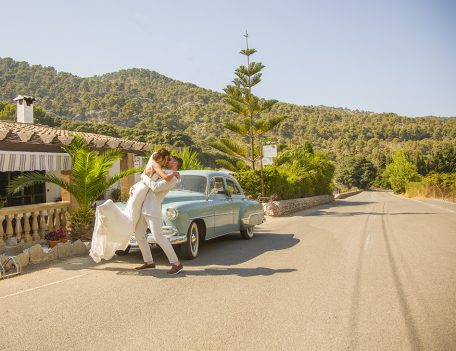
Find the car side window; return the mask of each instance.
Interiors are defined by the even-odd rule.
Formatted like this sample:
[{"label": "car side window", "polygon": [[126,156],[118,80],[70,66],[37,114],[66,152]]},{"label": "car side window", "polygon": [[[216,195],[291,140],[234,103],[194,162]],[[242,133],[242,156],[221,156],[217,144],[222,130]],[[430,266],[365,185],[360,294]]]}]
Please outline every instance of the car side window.
[{"label": "car side window", "polygon": [[222,177],[214,177],[213,179],[212,177],[210,188],[210,194],[224,194],[225,191],[223,179]]},{"label": "car side window", "polygon": [[227,190],[229,191],[231,195],[240,195],[242,194],[240,190],[236,184],[231,180],[230,179],[226,179]]}]

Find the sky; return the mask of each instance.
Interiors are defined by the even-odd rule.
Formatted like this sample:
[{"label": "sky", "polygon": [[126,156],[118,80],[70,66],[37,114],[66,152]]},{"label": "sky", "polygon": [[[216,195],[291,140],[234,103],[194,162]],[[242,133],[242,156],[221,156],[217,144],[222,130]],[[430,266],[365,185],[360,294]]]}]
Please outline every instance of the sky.
[{"label": "sky", "polygon": [[245,45],[244,32],[249,31],[249,45],[259,51],[252,58],[265,64],[262,81],[253,92],[259,96],[301,105],[323,105],[377,112],[393,112],[407,116],[456,116],[456,0],[351,0],[280,1],[256,0],[207,1],[199,0],[133,0],[23,1],[0,0],[2,12],[0,24],[0,56],[45,66],[52,66],[59,70],[86,77],[134,67],[151,69],[174,79],[192,83],[219,92],[234,78],[233,71],[246,60],[239,52]]}]

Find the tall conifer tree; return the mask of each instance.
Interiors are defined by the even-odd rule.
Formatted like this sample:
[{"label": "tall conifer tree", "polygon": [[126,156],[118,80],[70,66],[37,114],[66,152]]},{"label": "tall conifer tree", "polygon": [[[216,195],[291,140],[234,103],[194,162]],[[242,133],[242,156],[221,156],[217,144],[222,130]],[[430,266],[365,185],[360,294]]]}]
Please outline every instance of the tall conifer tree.
[{"label": "tall conifer tree", "polygon": [[226,94],[225,100],[229,105],[231,111],[237,114],[241,117],[241,121],[229,121],[224,124],[225,128],[238,135],[247,141],[247,145],[237,141],[227,138],[222,138],[216,142],[210,143],[211,146],[224,153],[242,160],[250,164],[252,169],[255,169],[255,164],[258,160],[260,156],[259,148],[257,144],[258,138],[270,131],[288,117],[282,115],[263,118],[262,114],[270,111],[273,106],[279,101],[275,100],[268,100],[259,98],[252,93],[252,88],[261,82],[262,71],[265,66],[261,63],[251,61],[251,56],[257,52],[254,48],[249,48],[248,41],[248,34],[247,31],[245,35],[246,41],[246,49],[239,52],[246,57],[247,65],[240,65],[235,71],[235,80],[223,90]]}]

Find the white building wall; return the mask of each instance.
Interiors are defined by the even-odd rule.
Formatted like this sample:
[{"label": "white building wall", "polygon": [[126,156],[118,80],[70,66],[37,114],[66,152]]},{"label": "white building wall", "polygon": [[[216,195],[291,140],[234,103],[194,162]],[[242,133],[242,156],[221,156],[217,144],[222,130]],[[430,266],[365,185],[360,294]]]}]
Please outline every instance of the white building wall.
[{"label": "white building wall", "polygon": [[[113,176],[120,172],[120,160],[117,160],[113,165],[110,170],[109,172],[109,176]],[[105,198],[109,200],[110,196],[112,190],[118,188],[120,188],[120,182],[115,182],[117,183],[113,184],[105,194]]]},{"label": "white building wall", "polygon": [[[48,183],[46,183],[46,202],[55,202],[58,198],[60,201],[61,197],[61,192],[60,187],[54,184]],[[46,174],[54,175],[58,177],[60,177],[62,172],[58,171],[46,171]]]}]

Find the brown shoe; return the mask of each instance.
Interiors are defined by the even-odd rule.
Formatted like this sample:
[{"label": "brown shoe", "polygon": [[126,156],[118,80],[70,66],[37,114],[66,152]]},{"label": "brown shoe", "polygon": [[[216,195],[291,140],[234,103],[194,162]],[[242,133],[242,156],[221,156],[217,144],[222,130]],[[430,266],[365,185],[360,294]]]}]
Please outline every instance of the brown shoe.
[{"label": "brown shoe", "polygon": [[134,268],[136,269],[134,270],[142,270],[155,269],[156,267],[155,263],[149,263],[151,264],[144,263],[142,266]]},{"label": "brown shoe", "polygon": [[174,264],[172,265],[170,270],[166,273],[171,274],[176,274],[182,271],[183,267],[184,266],[180,263],[178,264]]}]

